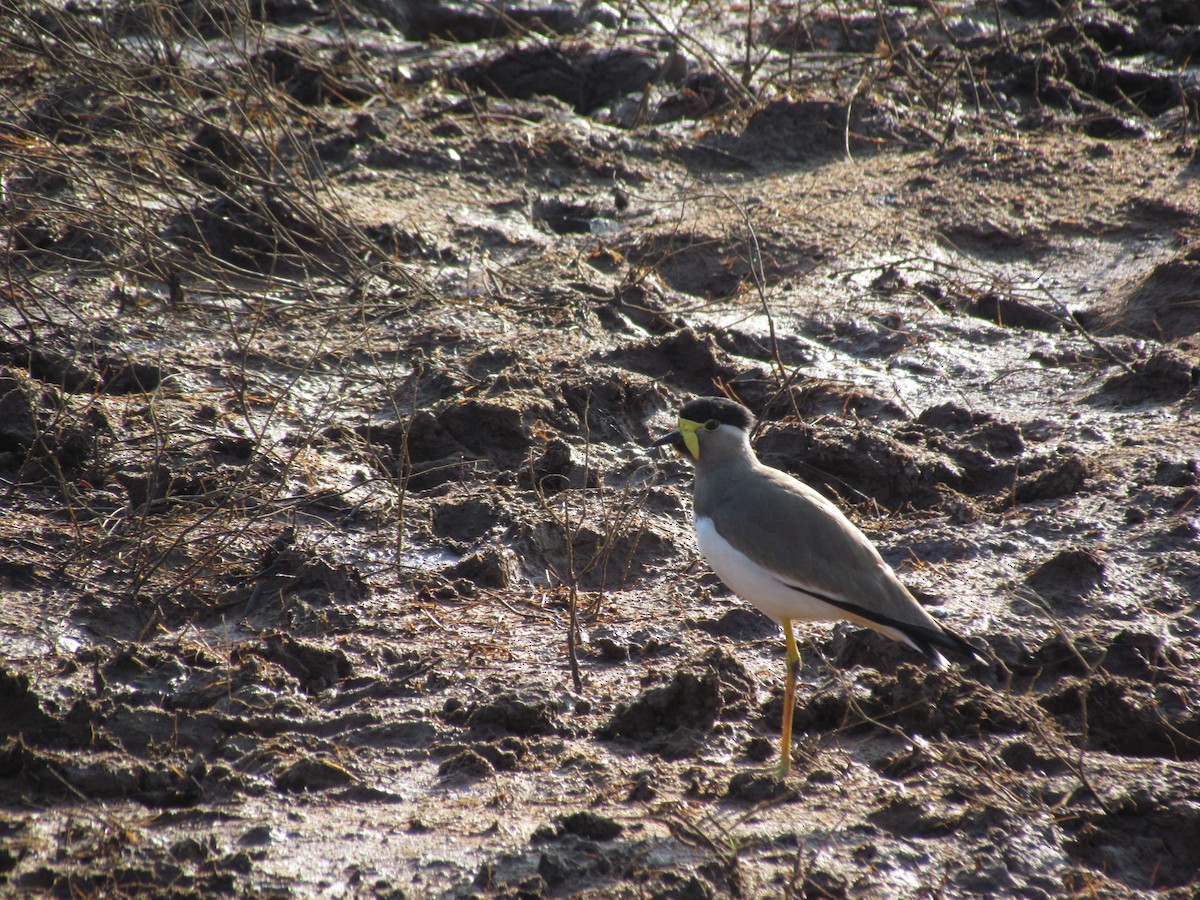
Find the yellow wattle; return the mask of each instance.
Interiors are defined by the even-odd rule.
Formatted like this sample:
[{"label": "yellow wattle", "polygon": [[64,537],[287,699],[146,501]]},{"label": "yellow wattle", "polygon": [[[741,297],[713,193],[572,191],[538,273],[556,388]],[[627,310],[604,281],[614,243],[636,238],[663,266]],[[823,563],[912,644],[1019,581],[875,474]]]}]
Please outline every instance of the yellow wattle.
[{"label": "yellow wattle", "polygon": [[697,430],[702,427],[702,423],[680,418],[678,424],[678,429],[690,454],[694,459],[699,460],[700,454],[699,442],[696,433]]}]

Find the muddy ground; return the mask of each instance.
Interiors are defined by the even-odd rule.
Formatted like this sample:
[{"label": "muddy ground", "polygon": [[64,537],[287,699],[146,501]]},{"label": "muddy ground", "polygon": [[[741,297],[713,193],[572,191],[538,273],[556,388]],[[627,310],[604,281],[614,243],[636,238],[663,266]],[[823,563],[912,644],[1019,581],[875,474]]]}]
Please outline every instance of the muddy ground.
[{"label": "muddy ground", "polygon": [[[6,2],[0,28],[3,273],[0,286],[0,893],[38,896],[719,897],[1194,897],[1200,887],[1200,90],[1200,13],[1188,0],[910,4],[510,4],[433,2],[99,3]],[[804,626],[793,775],[773,777],[784,669],[778,628],[724,590],[695,552],[687,465],[647,449],[687,397],[718,392],[741,399],[759,415],[758,452],[839,500],[934,613],[988,656],[933,672],[908,650],[850,626]]]}]

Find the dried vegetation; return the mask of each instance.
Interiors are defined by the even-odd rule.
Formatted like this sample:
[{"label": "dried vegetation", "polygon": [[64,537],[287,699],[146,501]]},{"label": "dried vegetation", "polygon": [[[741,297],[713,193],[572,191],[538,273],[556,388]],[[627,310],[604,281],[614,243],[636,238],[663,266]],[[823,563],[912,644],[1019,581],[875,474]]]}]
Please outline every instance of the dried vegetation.
[{"label": "dried vegetation", "polygon": [[[0,773],[0,892],[53,896],[218,895],[715,897],[1194,896],[1200,857],[1200,563],[1196,408],[1200,392],[1199,18],[1188,0],[916,4],[788,3],[185,2],[0,2]],[[780,716],[782,657],[774,627],[721,590],[690,545],[686,467],[643,452],[685,395],[719,390],[760,413],[759,453],[845,502],[934,610],[991,652],[989,662],[934,673],[870,633],[817,626],[805,632],[795,778],[784,784],[765,773]]]}]

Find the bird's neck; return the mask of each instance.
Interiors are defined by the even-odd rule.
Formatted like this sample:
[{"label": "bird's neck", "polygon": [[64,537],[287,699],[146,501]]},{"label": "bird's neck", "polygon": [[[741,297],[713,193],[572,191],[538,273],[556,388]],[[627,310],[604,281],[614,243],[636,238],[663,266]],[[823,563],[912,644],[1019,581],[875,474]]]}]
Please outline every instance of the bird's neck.
[{"label": "bird's neck", "polygon": [[738,485],[744,483],[741,477],[750,473],[759,465],[747,442],[744,453],[723,454],[706,460],[702,457],[698,463],[694,491],[694,508],[697,517],[702,517],[738,489]]}]

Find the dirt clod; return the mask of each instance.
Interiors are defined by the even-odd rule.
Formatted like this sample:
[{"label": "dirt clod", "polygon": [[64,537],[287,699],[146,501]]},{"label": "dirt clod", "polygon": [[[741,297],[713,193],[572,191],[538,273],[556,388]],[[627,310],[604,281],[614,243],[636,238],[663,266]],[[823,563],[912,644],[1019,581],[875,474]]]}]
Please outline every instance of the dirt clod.
[{"label": "dirt clod", "polygon": [[1103,556],[1094,550],[1083,548],[1072,548],[1060,552],[1040,565],[1027,576],[1026,583],[1041,596],[1054,600],[1079,600],[1091,591],[1103,584],[1105,576],[1105,564]]},{"label": "dirt clod", "polygon": [[668,758],[690,756],[703,744],[705,732],[721,717],[737,717],[745,714],[745,705],[751,695],[752,689],[744,669],[735,659],[714,650],[700,660],[698,667],[677,670],[666,685],[647,689],[630,703],[622,705],[597,734],[605,740],[626,739],[645,743],[648,748]]},{"label": "dirt clod", "polygon": [[278,789],[289,792],[318,791],[344,785],[353,781],[355,777],[339,764],[331,760],[319,758],[305,758],[289,764],[275,779],[275,784]]},{"label": "dirt clod", "polygon": [[510,587],[520,580],[520,570],[514,553],[506,547],[491,547],[486,549],[469,554],[442,572],[443,576],[451,580],[464,579],[482,587],[502,589]]},{"label": "dirt clod", "polygon": [[539,95],[554,97],[572,106],[580,113],[587,114],[626,95],[644,89],[654,74],[656,66],[646,55],[629,49],[595,50],[585,45],[563,45],[556,47],[546,46],[516,49],[489,60],[463,68],[456,75],[466,84],[500,97],[527,98]]},{"label": "dirt clod", "polygon": [[1189,355],[1173,350],[1162,350],[1155,353],[1147,360],[1135,363],[1132,367],[1132,371],[1117,375],[1105,382],[1104,392],[1124,402],[1158,402],[1176,400],[1186,395],[1200,383],[1200,361]]},{"label": "dirt clod", "polygon": [[438,768],[438,776],[445,779],[472,779],[483,778],[494,774],[495,769],[492,765],[484,756],[470,748],[461,751],[442,762]]},{"label": "dirt clod", "polygon": [[731,778],[726,794],[727,799],[754,804],[795,798],[797,792],[786,780],[774,775],[751,772],[740,772]]},{"label": "dirt clod", "polygon": [[549,701],[535,696],[505,695],[473,708],[465,720],[473,732],[521,735],[544,735],[557,733],[561,727],[556,710]]},{"label": "dirt clod", "polygon": [[1077,454],[1070,454],[1052,461],[1037,475],[1019,478],[1012,496],[1019,503],[1029,503],[1053,499],[1082,490],[1090,472],[1087,461]]},{"label": "dirt clod", "polygon": [[559,824],[562,832],[585,838],[603,841],[612,840],[620,836],[624,829],[619,823],[612,819],[589,811],[580,811],[561,818]]}]

